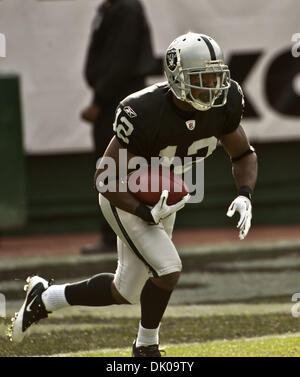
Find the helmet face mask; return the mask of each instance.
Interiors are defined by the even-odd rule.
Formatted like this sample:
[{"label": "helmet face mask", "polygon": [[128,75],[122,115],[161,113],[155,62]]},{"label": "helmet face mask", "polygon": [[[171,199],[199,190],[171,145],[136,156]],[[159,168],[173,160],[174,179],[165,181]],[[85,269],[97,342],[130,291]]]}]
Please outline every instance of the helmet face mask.
[{"label": "helmet face mask", "polygon": [[[227,98],[227,93],[230,86],[230,74],[228,68],[225,66],[223,66],[222,70],[210,71],[206,70],[204,71],[200,71],[196,73],[192,72],[188,72],[188,76],[187,82],[185,85],[187,94],[186,95],[187,100],[192,100],[193,104],[198,104],[203,107],[219,107],[223,106],[226,102]],[[209,85],[207,82],[206,77],[209,77]],[[192,83],[196,81],[196,86]],[[216,100],[221,99],[218,101]]]},{"label": "helmet face mask", "polygon": [[226,105],[227,96],[230,85],[230,73],[228,67],[224,63],[222,51],[217,43],[211,38],[202,34],[189,33],[176,39],[171,44],[167,50],[164,65],[164,70],[171,89],[173,93],[177,98],[190,104],[195,108],[202,111],[208,110],[212,107],[218,107]]}]

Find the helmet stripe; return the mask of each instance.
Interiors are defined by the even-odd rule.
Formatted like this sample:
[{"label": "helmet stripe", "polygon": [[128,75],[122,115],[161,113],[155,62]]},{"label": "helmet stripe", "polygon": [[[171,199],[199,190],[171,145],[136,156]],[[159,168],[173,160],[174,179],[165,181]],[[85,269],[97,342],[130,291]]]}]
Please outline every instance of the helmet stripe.
[{"label": "helmet stripe", "polygon": [[216,60],[216,56],[213,46],[209,40],[209,39],[201,35],[202,40],[203,39],[207,46],[209,50],[211,56],[211,60]]}]

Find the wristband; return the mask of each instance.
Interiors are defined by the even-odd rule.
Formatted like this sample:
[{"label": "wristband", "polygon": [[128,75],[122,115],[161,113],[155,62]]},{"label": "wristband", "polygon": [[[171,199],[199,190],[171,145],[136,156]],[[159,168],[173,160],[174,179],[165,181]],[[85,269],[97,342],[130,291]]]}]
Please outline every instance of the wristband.
[{"label": "wristband", "polygon": [[242,159],[249,154],[254,153],[255,151],[255,149],[251,146],[250,145],[249,149],[239,156],[232,158],[231,159],[232,162],[236,162]]},{"label": "wristband", "polygon": [[241,186],[239,189],[239,195],[247,197],[251,202],[252,199],[252,191],[250,187],[248,186]]},{"label": "wristband", "polygon": [[152,215],[151,212],[150,208],[148,208],[145,204],[141,203],[140,203],[138,207],[137,207],[135,211],[135,215],[139,217],[145,221],[149,223],[155,223]]}]

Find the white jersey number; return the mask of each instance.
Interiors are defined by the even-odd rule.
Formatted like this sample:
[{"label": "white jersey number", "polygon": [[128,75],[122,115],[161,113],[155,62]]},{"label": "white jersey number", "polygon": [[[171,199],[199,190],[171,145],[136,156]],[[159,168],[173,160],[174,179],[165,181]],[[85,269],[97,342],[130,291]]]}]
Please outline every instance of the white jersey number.
[{"label": "white jersey number", "polygon": [[[215,149],[217,145],[217,138],[213,136],[208,138],[196,140],[188,147],[186,155],[188,157],[195,157],[199,155],[199,151],[207,147],[207,152],[205,156],[200,158],[195,161],[196,163],[201,161],[205,158],[209,156]],[[159,156],[163,158],[163,164],[168,166],[172,164],[176,154],[177,146],[168,146],[160,151]],[[176,165],[174,169],[174,173],[180,173],[184,172],[188,170],[192,167],[193,162],[189,159],[185,164],[183,160],[183,165]]]},{"label": "white jersey number", "polygon": [[114,124],[113,125],[113,129],[117,134],[118,138],[122,139],[127,145],[129,142],[128,136],[129,136],[133,133],[134,128],[133,124],[124,116],[123,116],[118,120],[120,113],[122,110],[120,107],[117,111]]}]

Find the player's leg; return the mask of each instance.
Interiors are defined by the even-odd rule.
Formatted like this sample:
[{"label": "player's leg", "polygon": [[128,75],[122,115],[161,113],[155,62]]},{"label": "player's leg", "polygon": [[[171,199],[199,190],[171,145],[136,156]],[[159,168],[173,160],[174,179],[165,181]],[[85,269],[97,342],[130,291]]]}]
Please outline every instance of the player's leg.
[{"label": "player's leg", "polygon": [[[50,284],[44,279],[38,276],[35,276],[27,279],[26,292],[27,292],[25,300],[21,308],[12,320],[12,325],[9,330],[10,339],[17,342],[22,340],[27,329],[34,323],[48,316],[48,314],[59,309],[73,305],[88,306],[104,306],[116,304],[128,304],[132,301],[126,299],[122,294],[122,289],[116,288],[116,284],[122,287],[120,278],[117,278],[117,284],[113,283],[115,275],[111,273],[101,273],[83,281],[59,285]],[[136,290],[138,286],[136,281],[141,281],[141,286],[138,290],[139,294],[148,276],[148,270],[143,264],[137,269],[137,273],[132,282]],[[123,268],[124,261],[126,261],[122,247],[122,243],[119,241],[120,250],[119,257],[122,262],[118,267],[117,271]],[[117,277],[122,276],[122,274],[117,274]],[[138,276],[143,275],[142,279]],[[135,276],[131,272],[131,276]]]},{"label": "player's leg", "polygon": [[[116,304],[130,304],[135,302],[143,286],[149,275],[149,270],[130,250],[130,253],[118,236],[117,240],[118,246],[118,265],[115,274],[109,273],[103,273],[96,275],[89,279],[79,282],[65,285],[64,291],[62,286],[52,286],[43,293],[42,298],[47,309],[53,311],[59,309],[61,305],[100,306],[106,306]],[[55,291],[63,290],[63,300],[55,302]],[[130,267],[130,273],[122,273]]]},{"label": "player's leg", "polygon": [[116,304],[128,304],[129,302],[116,292],[113,285],[114,274],[108,273],[103,273],[94,276],[86,280],[69,284],[55,285],[38,276],[29,277],[25,289],[27,293],[25,300],[19,311],[13,318],[8,334],[13,341],[19,342],[23,339],[25,332],[32,324],[37,322],[41,319],[48,317],[48,314],[65,307],[76,305],[85,306],[104,306]]},{"label": "player's leg", "polygon": [[[128,253],[122,243],[118,238],[118,267],[115,275],[111,273],[102,273],[82,281],[71,283],[56,285],[51,282],[51,285],[44,279],[38,276],[29,277],[25,289],[27,293],[25,300],[19,311],[12,320],[12,324],[9,329],[9,333],[10,339],[19,342],[23,339],[26,330],[34,323],[48,316],[48,314],[62,308],[75,305],[86,306],[104,306],[116,304],[129,304],[138,300],[142,288],[149,275],[149,270],[132,252]],[[131,270],[124,285],[124,276],[123,272],[130,266]],[[136,261],[136,267],[134,270],[135,259]]]},{"label": "player's leg", "polygon": [[132,251],[118,236],[118,265],[115,274],[113,282],[113,286],[115,291],[127,302],[131,304],[139,303],[140,299],[140,295],[144,285],[148,278],[152,275],[149,269]]},{"label": "player's leg", "polygon": [[[118,293],[130,303],[141,303],[141,319],[136,340],[134,346],[134,353],[140,356],[149,352],[148,348],[159,344],[159,332],[160,322],[171,294],[170,291],[161,290],[154,285],[152,288],[151,280],[152,273],[142,260],[138,258],[130,248],[118,238],[118,266],[113,283]],[[159,352],[157,348],[150,354],[153,356],[159,356]]]},{"label": "player's leg", "polygon": [[[133,353],[140,356],[147,352],[148,345],[152,347],[153,343],[148,344],[147,339],[151,339],[158,338],[159,325],[168,303],[172,292],[178,280],[181,269],[181,262],[175,247],[170,239],[175,218],[175,215],[166,220],[164,224],[154,225],[149,225],[138,217],[114,207],[102,196],[100,196],[100,204],[103,212],[112,227],[129,250],[151,271],[153,278],[147,278],[141,291],[140,300],[142,313],[139,331],[137,341],[134,346]],[[130,276],[132,270],[124,267],[123,276]],[[120,291],[121,294],[130,301],[128,297],[128,292]],[[155,349],[153,356],[159,356],[158,348]]]},{"label": "player's leg", "polygon": [[8,330],[9,339],[19,343],[24,338],[25,332],[32,324],[37,322],[41,319],[48,317],[48,314],[65,307],[76,305],[85,306],[104,306],[116,304],[127,304],[131,303],[123,297],[115,287],[113,283],[114,278],[114,274],[110,273],[101,273],[90,278],[79,282],[56,285],[38,276],[27,277],[27,283],[24,288],[26,292],[26,296],[24,302],[19,311],[12,319],[12,322]]},{"label": "player's leg", "polygon": [[[141,303],[141,322],[140,322],[138,334],[135,346],[137,347],[135,353],[140,354],[146,351],[145,346],[151,346],[156,338],[158,345],[160,323],[168,303],[173,290],[175,287],[179,278],[180,274],[181,265],[178,265],[178,270],[169,274],[150,278],[146,283],[142,290],[140,299]],[[176,214],[162,221],[162,224],[167,235],[171,240]],[[173,244],[164,247],[174,253],[173,245]]]}]

